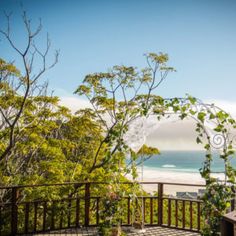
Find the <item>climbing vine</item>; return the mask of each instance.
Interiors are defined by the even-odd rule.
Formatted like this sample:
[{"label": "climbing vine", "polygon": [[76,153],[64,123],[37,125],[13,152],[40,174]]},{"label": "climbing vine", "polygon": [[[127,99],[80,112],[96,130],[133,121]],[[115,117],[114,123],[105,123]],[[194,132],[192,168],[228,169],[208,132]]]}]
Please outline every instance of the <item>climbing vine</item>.
[{"label": "climbing vine", "polygon": [[[162,112],[162,116],[170,116],[170,114],[178,114],[178,117],[182,120],[186,118],[191,118],[195,120],[196,124],[196,142],[203,145],[205,150],[205,160],[200,171],[201,176],[205,179],[206,185],[205,193],[202,198],[204,203],[203,205],[202,214],[205,220],[201,235],[219,235],[221,217],[231,208],[231,201],[234,196],[234,188],[236,171],[231,164],[230,160],[233,158],[235,151],[233,146],[234,142],[233,130],[236,129],[236,122],[229,114],[213,104],[206,104],[195,98],[190,96],[186,98],[178,98],[168,99],[164,101],[166,112]],[[224,179],[220,180],[212,175],[212,171],[213,151],[219,148],[220,156],[224,163]],[[158,119],[160,119],[160,112],[153,110],[157,115]]]}]

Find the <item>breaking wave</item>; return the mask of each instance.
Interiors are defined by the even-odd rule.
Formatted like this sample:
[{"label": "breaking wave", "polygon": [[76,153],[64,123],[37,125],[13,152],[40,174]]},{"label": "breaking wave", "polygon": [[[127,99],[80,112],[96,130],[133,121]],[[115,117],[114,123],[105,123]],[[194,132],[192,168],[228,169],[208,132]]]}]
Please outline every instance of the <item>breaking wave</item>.
[{"label": "breaking wave", "polygon": [[166,164],[161,166],[164,168],[175,168],[177,166],[169,164]]}]

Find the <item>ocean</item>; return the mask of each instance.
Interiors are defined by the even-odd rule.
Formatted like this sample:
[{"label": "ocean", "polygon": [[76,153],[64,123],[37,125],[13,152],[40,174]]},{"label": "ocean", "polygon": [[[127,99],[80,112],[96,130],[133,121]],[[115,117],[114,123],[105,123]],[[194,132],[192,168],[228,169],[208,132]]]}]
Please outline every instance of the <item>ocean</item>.
[{"label": "ocean", "polygon": [[[174,185],[174,183],[189,184],[198,184],[205,185],[205,180],[201,176],[199,170],[203,165],[205,158],[205,151],[162,151],[160,155],[155,155],[150,159],[144,162],[143,167],[143,172],[141,167],[142,165],[138,167],[138,175],[137,180],[147,182],[153,182],[153,184],[144,184],[143,186],[146,191],[150,192],[157,191],[157,186],[154,182],[159,182],[166,183],[164,189],[165,194],[175,195],[176,192],[183,191],[197,192],[200,187],[184,186],[180,186]],[[224,170],[224,164],[222,159],[219,158],[220,154],[216,152],[213,154],[212,171],[212,176],[220,180],[224,180],[225,176],[223,172]],[[231,161],[233,166],[236,168],[236,155]],[[127,175],[128,178],[132,179],[131,175]]]},{"label": "ocean", "polygon": [[[199,169],[203,166],[203,163],[205,159],[205,152],[203,151],[162,151],[160,155],[156,155],[154,156],[150,159],[144,162],[144,169],[148,170],[148,169],[171,172],[185,172],[189,173],[195,172],[199,173]],[[212,171],[215,172],[223,172],[224,170],[224,165],[223,160],[219,157],[219,153],[215,152],[213,154]],[[236,156],[235,156],[231,160],[232,165],[236,168]]]}]

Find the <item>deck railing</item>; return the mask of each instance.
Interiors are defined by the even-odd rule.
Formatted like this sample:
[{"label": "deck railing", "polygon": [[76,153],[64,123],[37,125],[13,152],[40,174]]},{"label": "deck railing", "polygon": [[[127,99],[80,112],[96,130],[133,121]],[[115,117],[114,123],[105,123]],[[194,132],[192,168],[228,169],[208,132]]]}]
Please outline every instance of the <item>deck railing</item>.
[{"label": "deck railing", "polygon": [[[0,205],[0,235],[11,235],[36,233],[75,227],[80,227],[97,226],[100,221],[100,210],[103,209],[102,195],[107,183],[101,182],[88,182],[84,183],[70,183],[58,184],[36,185],[17,186],[7,187],[0,187],[0,192],[3,199]],[[204,185],[196,185],[172,183],[152,182],[142,182],[142,186],[152,185],[156,185],[156,193],[139,196],[134,201],[129,195],[125,196],[120,200],[122,205],[122,225],[132,225],[134,209],[141,205],[143,206],[144,225],[169,227],[199,232],[202,226],[202,219],[201,215],[202,201],[198,199],[192,199],[178,198],[171,196],[165,194],[165,186],[174,185],[181,187],[185,186],[189,187],[204,188]],[[119,184],[124,187],[134,183],[124,182]],[[8,203],[5,199],[11,199]]]}]

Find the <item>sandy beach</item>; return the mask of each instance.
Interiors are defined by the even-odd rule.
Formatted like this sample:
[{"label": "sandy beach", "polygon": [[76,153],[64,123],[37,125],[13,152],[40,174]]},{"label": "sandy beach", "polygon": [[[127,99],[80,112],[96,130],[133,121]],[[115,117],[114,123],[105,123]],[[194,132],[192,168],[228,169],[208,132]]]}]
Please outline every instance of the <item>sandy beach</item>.
[{"label": "sandy beach", "polygon": [[[196,185],[194,184],[204,185],[205,183],[204,179],[200,176],[200,173],[194,172],[180,172],[168,170],[162,170],[154,168],[146,167],[144,167],[143,176],[143,181],[146,182],[153,182],[174,183],[191,184]],[[176,195],[176,192],[198,192],[198,189],[201,189],[205,187],[201,187],[185,186],[171,185],[168,184],[164,185],[164,194],[172,195]],[[143,186],[146,191],[148,192],[152,192],[157,191],[157,184],[144,184]],[[218,174],[213,176],[217,177],[221,179],[223,178],[223,174]],[[139,178],[140,182],[141,180],[141,175]]]}]

